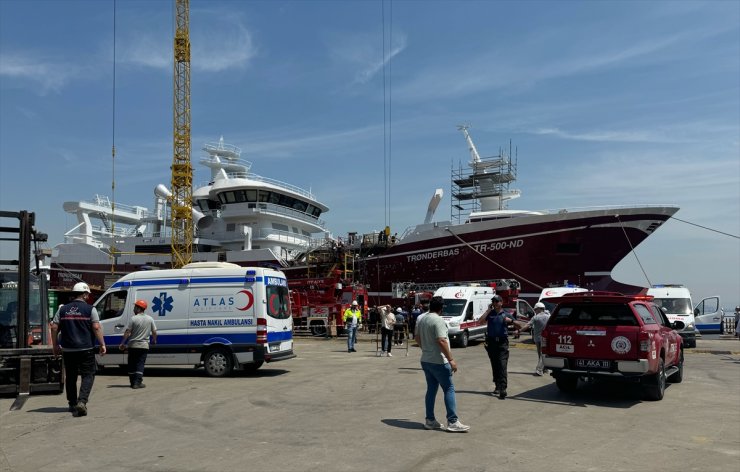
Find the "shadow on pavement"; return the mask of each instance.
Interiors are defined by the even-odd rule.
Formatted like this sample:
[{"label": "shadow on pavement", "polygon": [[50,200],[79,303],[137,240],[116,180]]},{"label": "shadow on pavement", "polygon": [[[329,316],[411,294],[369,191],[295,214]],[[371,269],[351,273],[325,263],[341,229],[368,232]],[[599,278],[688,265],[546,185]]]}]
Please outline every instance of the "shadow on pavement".
[{"label": "shadow on pavement", "polygon": [[30,412],[45,413],[69,413],[68,408],[69,407],[46,407],[42,408],[34,409],[32,410],[28,410],[29,414]]},{"label": "shadow on pavement", "polygon": [[[593,381],[587,382],[579,381],[577,390],[572,393],[561,392],[554,383],[520,393],[515,393],[510,390],[508,399],[583,407],[593,406],[623,409],[632,407],[643,402],[641,398],[642,394],[639,384],[623,383],[625,382]],[[666,392],[670,387],[670,383],[666,387]]]},{"label": "shadow on pavement", "polygon": [[417,421],[413,421],[406,419],[384,419],[380,421],[389,426],[404,429],[411,429],[415,430],[424,429],[423,423]]}]

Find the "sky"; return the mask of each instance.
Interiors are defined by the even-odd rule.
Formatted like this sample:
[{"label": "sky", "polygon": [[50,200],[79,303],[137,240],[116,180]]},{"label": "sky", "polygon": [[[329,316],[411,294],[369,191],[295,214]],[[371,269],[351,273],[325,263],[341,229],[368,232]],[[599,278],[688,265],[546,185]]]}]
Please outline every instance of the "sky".
[{"label": "sky", "polygon": [[[466,142],[455,126],[466,123],[481,155],[493,155],[510,143],[517,149],[519,199],[511,201],[511,209],[536,210],[629,204],[669,204],[681,207],[674,220],[668,221],[613,270],[615,280],[644,286],[651,283],[682,283],[691,289],[695,303],[704,296],[720,295],[726,309],[740,303],[740,1],[645,1],[246,1],[190,0],[192,146],[196,185],[207,182],[208,170],[197,165],[203,144],[220,139],[241,148],[254,173],[309,189],[331,210],[322,216],[333,235],[377,231],[387,225],[396,233],[424,220],[428,202],[437,187],[445,191],[436,219],[450,219],[450,169],[469,160]],[[115,197],[116,204],[152,206],[154,186],[170,182],[173,124],[173,1],[117,0],[111,0],[0,0],[0,209],[35,211],[38,229],[49,234],[49,246],[59,243],[77,220],[62,210],[63,201],[90,200],[97,194]]]}]

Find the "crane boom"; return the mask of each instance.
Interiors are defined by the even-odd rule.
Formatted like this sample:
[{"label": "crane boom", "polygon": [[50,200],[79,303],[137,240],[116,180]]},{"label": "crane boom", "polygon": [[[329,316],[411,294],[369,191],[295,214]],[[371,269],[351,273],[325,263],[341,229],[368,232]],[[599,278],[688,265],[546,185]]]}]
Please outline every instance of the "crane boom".
[{"label": "crane boom", "polygon": [[172,188],[171,211],[172,231],[171,248],[173,268],[179,268],[191,262],[193,239],[192,198],[191,134],[190,81],[189,4],[189,0],[176,0],[176,28],[174,42],[174,119],[172,177],[171,184]]}]

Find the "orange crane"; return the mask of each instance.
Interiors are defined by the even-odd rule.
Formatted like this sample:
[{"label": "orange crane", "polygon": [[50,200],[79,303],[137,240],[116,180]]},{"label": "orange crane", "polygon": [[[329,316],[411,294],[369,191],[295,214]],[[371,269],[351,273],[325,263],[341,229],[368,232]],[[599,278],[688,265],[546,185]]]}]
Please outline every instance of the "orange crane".
[{"label": "orange crane", "polygon": [[171,219],[172,235],[171,242],[172,268],[179,268],[191,262],[193,241],[192,198],[192,185],[193,173],[191,163],[191,145],[190,72],[189,9],[189,0],[175,0],[176,27],[174,41],[174,113],[173,154],[171,184],[172,191],[171,204]]}]

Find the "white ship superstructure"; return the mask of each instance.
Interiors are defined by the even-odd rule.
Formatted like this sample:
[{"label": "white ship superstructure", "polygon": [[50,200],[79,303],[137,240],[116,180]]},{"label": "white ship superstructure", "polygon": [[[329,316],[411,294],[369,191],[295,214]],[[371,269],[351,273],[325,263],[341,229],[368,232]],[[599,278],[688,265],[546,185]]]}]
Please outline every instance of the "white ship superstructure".
[{"label": "white ship superstructure", "polygon": [[[251,163],[241,158],[241,151],[238,147],[224,143],[223,137],[216,143],[207,143],[203,148],[206,154],[198,163],[210,169],[209,181],[193,191],[193,219],[196,230],[193,252],[193,261],[232,260],[275,263],[283,266],[309,249],[315,234],[320,233],[320,238],[330,236],[320,215],[329,210],[309,191],[290,184],[251,173]],[[139,206],[115,205],[106,197],[98,195],[91,201],[64,202],[64,211],[76,215],[78,224],[65,234],[65,242],[55,247],[52,254],[52,260],[62,272],[65,265],[76,266],[81,264],[121,266],[122,272],[130,271],[132,266],[161,265],[170,260],[169,201],[171,194],[161,183],[155,190],[154,210]]]}]

